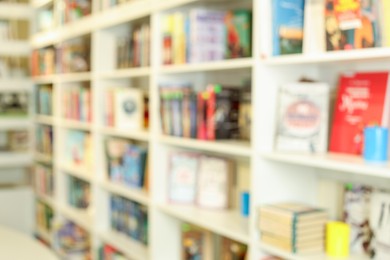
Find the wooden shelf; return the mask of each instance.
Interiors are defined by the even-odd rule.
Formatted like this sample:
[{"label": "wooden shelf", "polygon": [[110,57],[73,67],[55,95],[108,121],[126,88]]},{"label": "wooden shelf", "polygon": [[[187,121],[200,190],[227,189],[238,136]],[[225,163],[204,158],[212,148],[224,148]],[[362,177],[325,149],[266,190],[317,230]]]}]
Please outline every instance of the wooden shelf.
[{"label": "wooden shelf", "polygon": [[98,233],[99,237],[107,243],[113,246],[128,257],[132,259],[138,260],[142,260],[149,259],[149,255],[147,246],[125,235],[113,230]]},{"label": "wooden shelf", "polygon": [[283,55],[275,57],[272,57],[262,60],[262,63],[269,65],[283,65],[306,64],[318,64],[340,62],[354,62],[359,61],[382,60],[388,60],[390,57],[390,48],[369,48],[367,49],[354,50],[342,51],[336,51],[326,52],[315,54],[301,54]]},{"label": "wooden shelf", "polygon": [[103,127],[105,128],[101,128],[100,131],[102,134],[107,135],[118,137],[126,138],[131,139],[142,141],[148,141],[150,137],[149,132],[147,131],[131,131],[117,130],[116,128],[112,127]]},{"label": "wooden shelf", "polygon": [[141,77],[145,77],[150,75],[150,70],[152,70],[148,67],[142,67],[138,68],[134,68],[120,69],[100,73],[99,78],[104,79],[115,79],[126,78]]},{"label": "wooden shelf", "polygon": [[31,92],[33,83],[29,78],[16,79],[10,78],[0,78],[0,90],[1,92],[10,91],[26,91]]},{"label": "wooden shelf", "polygon": [[49,163],[50,165],[53,161],[53,159],[52,155],[42,154],[44,153],[35,152],[34,156],[34,160],[40,162],[45,163]]},{"label": "wooden shelf", "polygon": [[228,70],[252,68],[253,64],[253,58],[241,58],[239,59],[233,59],[217,61],[198,63],[191,64],[173,65],[164,65],[159,68],[159,72],[163,74],[174,74],[187,73],[198,72],[215,71]]},{"label": "wooden shelf", "polygon": [[33,163],[33,159],[31,155],[32,154],[27,153],[5,152],[0,152],[0,168],[22,167],[26,167],[31,165]]},{"label": "wooden shelf", "polygon": [[239,212],[235,210],[217,210],[203,209],[192,206],[180,206],[167,204],[158,206],[159,209],[167,214],[180,220],[184,222],[187,222],[198,226],[214,232],[221,235],[235,240],[245,244],[249,244],[249,231],[248,220],[241,217]]},{"label": "wooden shelf", "polygon": [[185,148],[193,149],[224,154],[227,155],[232,155],[246,157],[251,157],[251,148],[249,142],[236,140],[210,141],[206,141],[194,139],[166,136],[160,136],[159,141],[163,144]]},{"label": "wooden shelf", "polygon": [[16,3],[0,2],[0,19],[28,19],[32,18],[33,13],[33,9],[31,7],[27,2],[26,4],[20,3]]},{"label": "wooden shelf", "polygon": [[61,164],[60,167],[61,170],[67,174],[91,183],[93,180],[92,170],[88,169],[84,167],[67,164]]},{"label": "wooden shelf", "polygon": [[27,129],[33,126],[32,121],[28,116],[21,116],[19,117],[0,117],[0,129]]},{"label": "wooden shelf", "polygon": [[40,200],[49,206],[53,208],[55,208],[55,200],[50,196],[39,192],[35,192],[36,195],[39,200]]},{"label": "wooden shelf", "polygon": [[329,170],[334,171],[338,171],[345,172],[357,175],[362,175],[370,177],[390,178],[390,173],[389,175],[390,168],[390,164],[382,165],[375,165],[365,162],[362,157],[358,156],[338,154],[331,153],[322,155],[301,154],[287,153],[280,153],[275,152],[271,153],[264,153],[260,155],[264,158],[278,162],[287,163]]},{"label": "wooden shelf", "polygon": [[88,122],[83,122],[75,120],[64,119],[60,119],[59,124],[62,127],[74,129],[81,130],[89,131],[92,130],[92,123]]},{"label": "wooden shelf", "polygon": [[55,120],[53,116],[43,115],[38,115],[40,114],[36,115],[35,120],[36,123],[50,125],[54,125]]},{"label": "wooden shelf", "polygon": [[133,201],[137,202],[141,204],[148,205],[149,203],[149,197],[146,191],[142,189],[139,189],[126,186],[121,184],[117,184],[107,180],[106,180],[99,183],[101,187],[113,194],[119,195]]},{"label": "wooden shelf", "polygon": [[31,52],[31,46],[27,40],[26,41],[18,40],[8,40],[4,41],[0,41],[0,55],[15,56],[29,56]]},{"label": "wooden shelf", "polygon": [[93,219],[89,212],[86,210],[82,210],[73,208],[67,205],[62,205],[59,207],[59,211],[67,218],[83,228],[87,231],[92,232],[93,230]]},{"label": "wooden shelf", "polygon": [[33,7],[37,9],[40,8],[41,8],[54,2],[52,1],[54,0],[33,0],[31,4],[32,4]]}]

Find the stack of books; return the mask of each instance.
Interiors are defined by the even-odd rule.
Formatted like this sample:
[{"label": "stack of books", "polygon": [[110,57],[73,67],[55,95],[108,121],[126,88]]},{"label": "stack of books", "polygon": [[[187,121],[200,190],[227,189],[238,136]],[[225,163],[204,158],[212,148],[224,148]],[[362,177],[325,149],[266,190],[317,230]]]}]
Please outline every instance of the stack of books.
[{"label": "stack of books", "polygon": [[310,253],[321,252],[324,250],[325,238],[325,224],[327,220],[327,212],[318,208],[314,208],[304,204],[296,203],[280,203],[261,207],[259,214],[260,219],[259,227],[261,234],[261,239],[262,243],[270,245],[292,253]]}]

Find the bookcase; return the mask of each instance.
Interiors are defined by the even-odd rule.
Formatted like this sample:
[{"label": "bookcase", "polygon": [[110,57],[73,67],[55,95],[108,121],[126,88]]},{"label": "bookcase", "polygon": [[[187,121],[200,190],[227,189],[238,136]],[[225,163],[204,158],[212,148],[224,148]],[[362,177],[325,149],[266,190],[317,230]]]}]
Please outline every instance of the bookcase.
[{"label": "bookcase", "polygon": [[[47,133],[52,152],[35,152],[35,160],[52,167],[54,188],[53,197],[43,193],[40,199],[52,207],[55,215],[71,220],[89,233],[91,238],[91,252],[93,259],[98,259],[98,248],[104,243],[109,244],[131,259],[180,259],[181,249],[181,223],[188,223],[199,226],[214,233],[248,245],[248,259],[259,259],[268,254],[290,259],[328,259],[325,254],[306,255],[290,254],[260,242],[257,226],[258,220],[258,207],[265,204],[286,200],[295,200],[328,209],[332,219],[342,216],[338,206],[341,202],[340,186],[345,182],[365,183],[381,187],[388,187],[388,166],[374,166],[367,164],[359,157],[334,154],[316,155],[294,154],[275,152],[274,144],[277,115],[278,87],[283,84],[296,81],[303,76],[319,80],[336,87],[339,72],[351,70],[384,70],[389,64],[389,48],[379,48],[332,52],[310,52],[302,54],[279,56],[272,56],[271,17],[271,1],[131,0],[109,7],[113,2],[92,0],[91,5],[91,14],[68,23],[61,22],[60,13],[55,6],[62,2],[50,0],[32,3],[38,13],[51,8],[53,23],[46,24],[31,38],[31,44],[35,50],[42,50],[31,59],[45,60],[49,68],[35,74],[33,78],[36,86],[50,93],[52,107],[49,113],[38,113],[35,118],[36,125],[48,127]],[[243,87],[245,79],[251,79],[252,128],[250,141],[241,140],[227,141],[206,141],[166,135],[161,130],[162,120],[160,113],[160,86],[167,82],[190,82],[196,90],[202,90],[209,82]],[[178,11],[187,11],[199,7],[219,10],[250,9],[253,17],[252,56],[197,63],[162,65],[164,52],[162,45],[164,27],[163,16]],[[230,210],[210,210],[195,206],[182,206],[168,202],[169,155],[177,150],[230,159],[235,162],[236,190],[230,192],[235,196]],[[119,184],[110,180],[107,171],[106,138],[118,138],[148,149],[148,187],[140,189]],[[149,122],[136,130],[125,130],[114,123],[107,123],[112,112],[107,112],[107,97],[110,91],[123,88],[135,90],[148,99]],[[110,211],[113,196],[131,201],[147,211],[148,231],[148,243],[142,243],[111,228]],[[150,29],[149,49],[150,61],[120,65],[116,59],[120,53],[126,56],[120,48],[137,29],[140,34]],[[54,48],[62,48],[81,36],[91,44],[83,53],[87,66],[83,69],[58,70],[54,55],[62,55]],[[64,105],[64,97],[75,88],[84,88],[92,115],[85,121],[65,110],[79,105]],[[68,203],[70,175],[89,184],[89,205],[87,210],[73,207]],[[87,142],[91,152],[82,160],[89,160],[88,166],[69,159],[65,148],[70,145],[69,132],[81,136],[74,145]],[[251,193],[249,218],[242,217],[239,211],[238,193],[246,190]],[[52,238],[48,232],[42,232],[41,237],[50,245]],[[369,259],[364,256],[351,255],[350,259]]]}]

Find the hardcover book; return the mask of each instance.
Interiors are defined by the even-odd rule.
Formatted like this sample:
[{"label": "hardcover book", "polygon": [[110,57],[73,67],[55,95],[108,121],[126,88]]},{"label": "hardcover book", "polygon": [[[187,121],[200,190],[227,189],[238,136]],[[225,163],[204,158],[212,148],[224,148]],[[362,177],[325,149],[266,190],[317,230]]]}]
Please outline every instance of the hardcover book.
[{"label": "hardcover book", "polygon": [[280,88],[278,110],[277,130],[276,137],[276,150],[286,152],[300,152],[323,153],[327,152],[328,134],[329,100],[329,86],[324,83],[292,83],[284,85]]},{"label": "hardcover book", "polygon": [[305,0],[273,0],[272,3],[272,19],[273,27],[272,25],[273,43],[273,56],[288,54],[302,53],[303,45],[303,40],[304,10]]},{"label": "hardcover book", "polygon": [[372,251],[373,259],[377,260],[386,259],[390,254],[390,236],[389,232],[390,226],[390,193],[383,191],[378,191],[373,193],[371,198],[370,217],[370,225],[373,231],[373,234],[369,234],[373,236]]},{"label": "hardcover book", "polygon": [[196,201],[198,206],[206,208],[223,209],[229,208],[231,201],[230,191],[233,185],[233,178],[234,166],[233,162],[228,160],[215,157],[201,156],[198,174],[197,195]]},{"label": "hardcover book", "polygon": [[184,260],[205,259],[213,259],[212,249],[211,246],[212,240],[212,236],[210,232],[194,226],[187,224],[182,224],[182,236],[181,234],[182,242],[182,258],[180,258]]},{"label": "hardcover book", "polygon": [[252,22],[252,15],[250,11],[246,10],[238,10],[234,11],[228,11],[226,14],[225,19],[227,43],[226,58],[251,57],[251,45],[252,39],[251,34],[252,30],[251,26]]},{"label": "hardcover book", "polygon": [[340,76],[338,91],[334,112],[333,120],[330,139],[330,145],[329,150],[332,152],[361,155],[362,152],[363,136],[363,131],[366,126],[375,124],[381,126],[388,127],[390,117],[389,100],[390,96],[389,87],[389,72],[360,72],[358,73],[345,73]]},{"label": "hardcover book", "polygon": [[195,154],[179,152],[175,152],[170,155],[170,167],[168,179],[168,201],[175,203],[179,203],[190,204],[195,203],[196,195],[197,176],[199,160],[197,155]]},{"label": "hardcover book", "polygon": [[115,94],[115,123],[117,128],[127,130],[140,130],[143,128],[144,110],[144,101],[143,94],[140,90],[132,88],[123,88],[116,91]]}]

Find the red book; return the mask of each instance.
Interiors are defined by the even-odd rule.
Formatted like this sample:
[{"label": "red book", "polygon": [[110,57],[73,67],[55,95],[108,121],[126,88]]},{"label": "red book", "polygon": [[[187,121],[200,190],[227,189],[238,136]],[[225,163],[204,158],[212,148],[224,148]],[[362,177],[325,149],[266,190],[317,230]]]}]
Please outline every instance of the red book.
[{"label": "red book", "polygon": [[204,140],[208,139],[207,138],[206,127],[206,117],[207,119],[206,110],[206,101],[205,96],[207,96],[207,92],[201,92],[199,93],[198,94],[198,99],[197,103],[198,109],[198,113],[197,128],[198,126],[197,135],[197,139]]},{"label": "red book", "polygon": [[207,132],[206,137],[207,135],[207,140],[215,140],[216,138],[215,114],[216,110],[216,94],[214,90],[214,85],[209,85],[207,89],[208,94],[207,105],[206,128]]},{"label": "red book", "polygon": [[340,78],[338,91],[331,133],[330,146],[330,152],[353,154],[359,155],[362,154],[363,134],[364,127],[375,124],[387,127],[389,126],[389,72],[366,72],[368,73],[343,74]]}]

